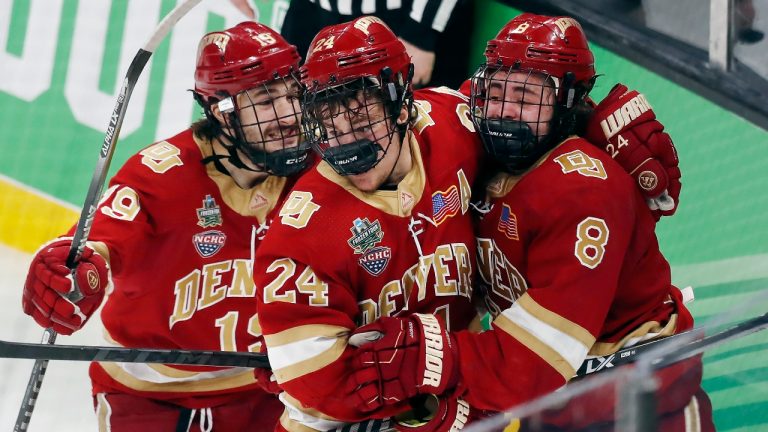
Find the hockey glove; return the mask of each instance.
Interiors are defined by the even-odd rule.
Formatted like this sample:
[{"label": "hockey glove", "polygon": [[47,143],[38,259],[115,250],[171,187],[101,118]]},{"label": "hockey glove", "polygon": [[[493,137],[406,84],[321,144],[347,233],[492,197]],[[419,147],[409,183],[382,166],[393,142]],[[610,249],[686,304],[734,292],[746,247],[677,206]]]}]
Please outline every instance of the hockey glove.
[{"label": "hockey glove", "polygon": [[99,307],[111,278],[108,265],[104,259],[92,249],[86,246],[73,274],[84,297],[76,304],[65,297],[74,288],[72,273],[65,263],[71,246],[71,238],[56,240],[43,246],[33,257],[23,290],[22,306],[25,313],[33,317],[38,324],[47,328],[52,328],[60,334],[69,335],[83,326],[95,310]]},{"label": "hockey glove", "polygon": [[371,324],[357,329],[349,340],[349,344],[360,347],[354,352],[353,367],[347,390],[355,407],[361,411],[372,411],[384,406],[407,400],[418,394],[441,394],[457,384],[459,372],[457,361],[458,355],[455,342],[442,323],[433,315],[415,314],[405,318],[383,317]]},{"label": "hockey glove", "polygon": [[595,108],[588,122],[584,138],[602,148],[626,170],[636,181],[656,219],[674,214],[677,207],[681,188],[679,162],[674,144],[668,134],[664,132],[664,127],[656,118],[655,114],[643,95],[634,90],[630,91],[622,84],[617,84]]},{"label": "hockey glove", "polygon": [[423,395],[413,399],[411,403],[414,409],[395,417],[395,429],[399,431],[418,432],[437,432],[462,430],[469,421],[477,417],[467,402],[457,396],[445,396]]}]

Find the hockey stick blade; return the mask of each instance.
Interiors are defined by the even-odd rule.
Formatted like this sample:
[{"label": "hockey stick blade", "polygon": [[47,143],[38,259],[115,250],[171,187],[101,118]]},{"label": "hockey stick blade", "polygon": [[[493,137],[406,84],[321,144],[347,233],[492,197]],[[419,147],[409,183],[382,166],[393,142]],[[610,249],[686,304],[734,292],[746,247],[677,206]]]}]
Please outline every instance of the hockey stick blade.
[{"label": "hockey stick blade", "polygon": [[684,338],[691,341],[682,345],[677,349],[654,362],[654,367],[658,369],[699,353],[710,347],[723,343],[729,340],[763,330],[768,327],[768,313],[742,322],[726,330],[698,339],[696,334],[701,334],[702,329],[694,329],[665,338],[656,340],[643,344],[623,349],[609,356],[586,359],[576,373],[576,378],[612,368],[618,366],[635,362],[639,356],[648,352],[663,344],[670,344],[675,340]]},{"label": "hockey stick blade", "polygon": [[269,361],[266,354],[262,353],[229,352],[217,351],[152,349],[138,349],[117,347],[56,345],[0,341],[0,357],[5,358],[48,360],[81,361],[142,363],[155,363],[185,365],[220,366],[260,368],[270,368]]},{"label": "hockey stick blade", "polygon": [[[118,95],[100,150],[99,157],[73,237],[66,263],[70,269],[74,269],[83,252],[95,214],[98,201],[101,195],[108,170],[131,95],[137,81],[154,50],[178,21],[202,0],[185,0],[179,4],[159,23],[146,43],[138,51],[131,62]],[[27,430],[47,368],[47,360],[37,360],[33,366],[14,428],[14,432],[22,432]],[[71,292],[66,295],[69,300],[77,302],[84,296],[75,283]],[[54,344],[57,333],[51,329],[46,329],[43,338],[43,343]]]}]

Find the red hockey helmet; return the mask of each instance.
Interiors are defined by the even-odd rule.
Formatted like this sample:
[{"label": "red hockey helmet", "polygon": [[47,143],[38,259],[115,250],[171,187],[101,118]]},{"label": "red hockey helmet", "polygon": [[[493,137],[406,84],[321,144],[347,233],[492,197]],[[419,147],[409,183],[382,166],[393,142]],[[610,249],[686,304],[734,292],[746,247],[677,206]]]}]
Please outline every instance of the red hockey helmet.
[{"label": "red hockey helmet", "polygon": [[488,41],[485,53],[487,65],[513,67],[517,69],[538,71],[563,80],[568,72],[574,74],[574,83],[587,83],[595,76],[594,57],[589,48],[585,34],[579,23],[571,17],[554,17],[525,13],[515,18],[505,25],[494,39]]},{"label": "red hockey helmet", "polygon": [[209,33],[202,38],[198,48],[195,75],[195,91],[208,100],[217,100],[227,96],[231,96],[269,81],[286,76],[298,69],[300,57],[295,46],[288,43],[281,35],[265,25],[253,22],[243,22],[227,30]]},{"label": "red hockey helmet", "polygon": [[[470,102],[473,122],[484,144],[487,153],[509,171],[517,174],[529,168],[544,154],[577,129],[580,119],[584,99],[591,89],[595,80],[594,58],[589,48],[585,34],[577,21],[569,17],[554,17],[525,13],[513,19],[504,26],[494,39],[488,41],[485,53],[486,62],[480,66],[471,79]],[[521,98],[514,88],[522,88],[531,98]],[[549,93],[546,87],[551,87],[555,93]]]},{"label": "red hockey helmet", "polygon": [[[410,121],[397,122],[402,109],[411,112],[412,100],[411,82],[413,66],[404,45],[381,19],[373,16],[363,16],[352,21],[324,28],[313,39],[305,62],[301,69],[301,79],[306,91],[302,102],[303,114],[302,125],[306,135],[315,151],[341,175],[361,174],[368,171],[381,161],[389,149],[396,130],[403,137]],[[347,129],[331,121],[332,125],[328,127],[327,122],[343,112],[354,110],[348,102],[357,98],[360,92],[365,95],[361,100],[355,100],[354,106],[364,106],[365,120],[369,131],[378,130],[377,124],[386,124],[385,134],[378,136],[357,133],[355,128]],[[370,114],[378,111],[372,108],[376,104],[382,104],[384,118]],[[343,118],[351,118],[348,112]]]},{"label": "red hockey helmet", "polygon": [[396,75],[400,73],[399,85],[403,85],[408,80],[411,61],[404,45],[382,20],[373,16],[363,16],[352,21],[324,28],[313,39],[305,62],[301,70],[301,80],[308,89],[320,90],[362,77],[379,77],[383,69],[388,67]]}]

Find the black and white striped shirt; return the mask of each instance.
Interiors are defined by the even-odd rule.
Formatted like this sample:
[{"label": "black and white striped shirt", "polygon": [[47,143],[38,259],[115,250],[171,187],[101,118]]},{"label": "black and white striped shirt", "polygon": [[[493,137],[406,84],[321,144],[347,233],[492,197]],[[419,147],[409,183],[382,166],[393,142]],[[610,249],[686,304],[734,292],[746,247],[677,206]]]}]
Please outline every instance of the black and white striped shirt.
[{"label": "black and white striped shirt", "polygon": [[398,10],[404,8],[410,8],[409,16],[412,20],[424,26],[428,26],[438,32],[443,32],[449,20],[458,0],[305,0],[317,4],[325,10],[342,15],[356,16],[365,15],[375,15],[379,12]]}]

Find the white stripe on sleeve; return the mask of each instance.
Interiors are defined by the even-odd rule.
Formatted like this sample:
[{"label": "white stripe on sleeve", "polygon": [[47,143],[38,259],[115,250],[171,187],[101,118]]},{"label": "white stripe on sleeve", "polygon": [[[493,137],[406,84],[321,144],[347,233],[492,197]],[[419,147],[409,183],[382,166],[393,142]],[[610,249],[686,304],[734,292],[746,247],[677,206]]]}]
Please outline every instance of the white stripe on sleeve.
[{"label": "white stripe on sleeve", "polygon": [[344,15],[351,15],[352,13],[352,0],[338,0],[337,5],[339,14]]},{"label": "white stripe on sleeve", "polygon": [[417,22],[421,23],[423,16],[424,12],[428,2],[428,0],[414,0],[412,6],[412,11],[411,9],[410,17]]},{"label": "white stripe on sleeve", "polygon": [[361,12],[364,14],[372,14],[376,12],[376,0],[363,0],[362,3],[361,8]]},{"label": "white stripe on sleeve", "polygon": [[282,369],[314,357],[321,354],[331,348],[339,339],[335,337],[313,337],[293,342],[283,345],[273,346],[269,346],[269,357],[271,365],[274,370]]},{"label": "white stripe on sleeve", "polygon": [[589,348],[581,342],[569,335],[553,327],[529,313],[521,306],[516,302],[512,306],[502,312],[503,315],[529,333],[544,344],[556,352],[576,370],[577,370],[586,357]]},{"label": "white stripe on sleeve", "polygon": [[432,24],[433,29],[439,32],[443,32],[451,16],[451,14],[458,0],[443,0],[440,5],[438,9]]},{"label": "white stripe on sleeve", "polygon": [[[313,416],[295,406],[285,397],[285,393],[280,393],[279,398],[287,409],[289,417],[293,420],[305,426],[319,431],[334,430],[344,425],[344,423],[340,421],[334,421]],[[272,353],[270,350],[270,357]]]}]

